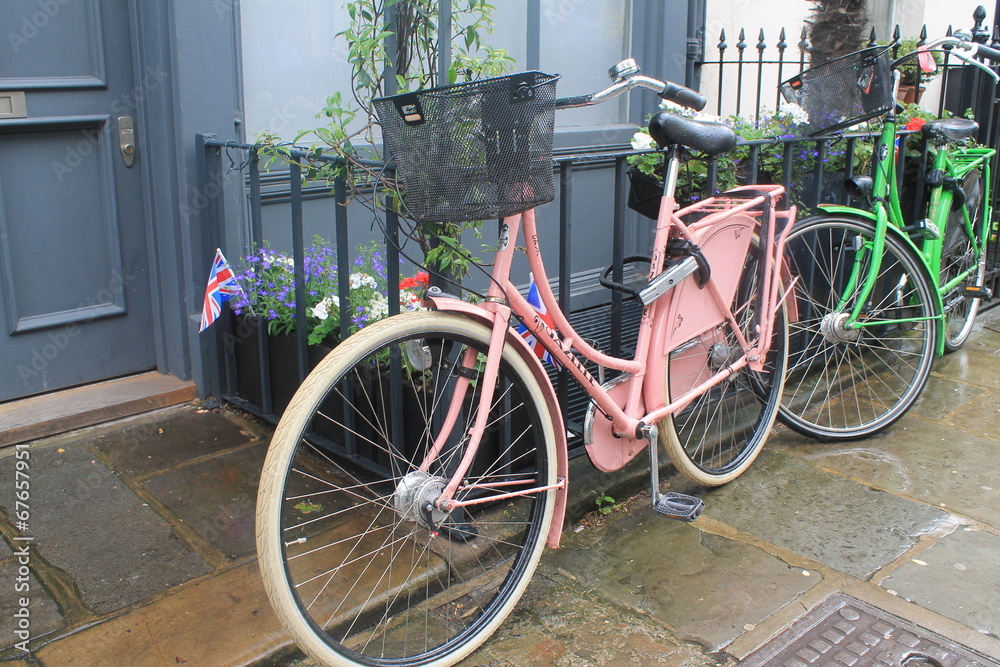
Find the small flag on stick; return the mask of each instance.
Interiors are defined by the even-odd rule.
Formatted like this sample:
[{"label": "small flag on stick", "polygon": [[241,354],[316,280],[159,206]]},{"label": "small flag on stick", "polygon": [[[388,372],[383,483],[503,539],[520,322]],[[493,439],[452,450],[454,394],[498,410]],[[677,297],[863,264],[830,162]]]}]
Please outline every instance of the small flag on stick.
[{"label": "small flag on stick", "polygon": [[204,330],[214,323],[221,313],[221,304],[241,293],[233,271],[226,261],[221,249],[217,249],[209,277],[204,299],[203,309],[200,332]]},{"label": "small flag on stick", "polygon": [[[552,330],[556,330],[554,322],[551,316],[547,314],[547,309],[542,301],[535,281],[533,275],[530,275],[530,284],[526,299],[531,306],[538,312],[541,318]],[[559,365],[550,354],[531,332],[526,325],[522,323],[518,328],[518,332],[523,338],[538,358],[555,366]]]}]

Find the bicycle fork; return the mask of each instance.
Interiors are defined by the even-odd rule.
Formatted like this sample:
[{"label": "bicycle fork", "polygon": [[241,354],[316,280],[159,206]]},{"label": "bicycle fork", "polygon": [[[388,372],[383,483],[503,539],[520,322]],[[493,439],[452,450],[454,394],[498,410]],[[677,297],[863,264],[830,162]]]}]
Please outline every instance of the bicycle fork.
[{"label": "bicycle fork", "polygon": [[[563,487],[565,479],[553,485],[535,485],[532,480],[516,480],[468,483],[466,478],[485,435],[494,398],[505,341],[508,332],[509,308],[496,304],[496,312],[483,373],[478,382],[477,408],[474,422],[466,433],[459,431],[465,400],[469,391],[472,372],[480,362],[479,353],[471,347],[465,350],[461,360],[455,360],[453,373],[456,377],[452,386],[448,387],[441,403],[448,406],[440,418],[436,413],[434,421],[441,423],[433,444],[419,468],[421,473],[429,475],[436,466],[446,482],[434,498],[423,501],[431,507],[423,507],[427,517],[434,515],[433,523],[440,524],[449,514],[453,521],[462,522],[461,510],[468,506],[539,493]],[[464,451],[456,464],[453,458],[464,445]],[[465,498],[470,495],[475,496],[477,491],[489,491],[479,497]]]}]

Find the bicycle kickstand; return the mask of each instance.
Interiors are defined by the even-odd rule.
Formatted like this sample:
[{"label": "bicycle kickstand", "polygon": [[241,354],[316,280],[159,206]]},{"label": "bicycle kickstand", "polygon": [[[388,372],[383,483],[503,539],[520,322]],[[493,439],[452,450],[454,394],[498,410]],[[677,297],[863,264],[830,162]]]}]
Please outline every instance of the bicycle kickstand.
[{"label": "bicycle kickstand", "polygon": [[654,425],[646,425],[641,429],[648,442],[650,457],[651,496],[654,508],[661,516],[687,522],[691,522],[698,518],[704,509],[704,504],[702,500],[693,496],[676,492],[661,493],[659,489],[658,439],[658,428]]}]

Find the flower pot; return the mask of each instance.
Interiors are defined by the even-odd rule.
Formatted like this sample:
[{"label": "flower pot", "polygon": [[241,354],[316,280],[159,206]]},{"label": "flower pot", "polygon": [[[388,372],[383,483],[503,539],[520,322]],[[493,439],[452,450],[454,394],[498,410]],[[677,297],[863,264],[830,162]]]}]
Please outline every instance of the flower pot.
[{"label": "flower pot", "polygon": [[918,103],[925,89],[922,85],[918,90],[915,85],[907,84],[900,84],[897,95],[897,99],[905,104],[914,103]]}]

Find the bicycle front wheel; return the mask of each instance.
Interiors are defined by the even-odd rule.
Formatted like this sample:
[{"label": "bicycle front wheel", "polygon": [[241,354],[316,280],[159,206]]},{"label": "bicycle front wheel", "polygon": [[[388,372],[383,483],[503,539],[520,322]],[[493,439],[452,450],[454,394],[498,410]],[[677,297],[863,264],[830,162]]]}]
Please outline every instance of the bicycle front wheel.
[{"label": "bicycle front wheel", "polygon": [[[983,238],[982,181],[980,172],[972,172],[966,176],[962,184],[965,195],[965,206],[949,214],[942,246],[940,281],[945,313],[945,352],[955,352],[962,347],[971,333],[979,307],[979,299],[971,298],[963,291],[966,285],[983,286],[985,272],[985,254],[980,251],[985,248]],[[950,290],[945,290],[947,284],[964,275],[968,277]],[[965,210],[969,213],[973,237],[966,230],[964,215]]]},{"label": "bicycle front wheel", "polygon": [[[676,468],[688,479],[704,486],[717,486],[733,480],[748,468],[763,447],[777,414],[787,355],[787,324],[785,307],[776,308],[769,351],[762,371],[753,371],[748,366],[734,372],[710,389],[695,398],[681,411],[665,418],[659,425],[660,439]],[[671,401],[679,399],[692,389],[705,382],[743,356],[743,351],[730,324],[726,321],[717,328],[685,343],[670,353],[667,365],[667,391]],[[755,341],[758,337],[759,246],[755,239],[748,253],[731,308],[745,341]]]},{"label": "bicycle front wheel", "polygon": [[786,243],[786,262],[797,280],[795,292],[798,320],[790,323],[789,364],[779,418],[795,431],[822,441],[851,440],[871,436],[899,420],[918,398],[929,376],[936,345],[937,327],[932,289],[919,260],[906,244],[891,233],[886,236],[884,253],[872,292],[864,304],[856,328],[844,326],[857,301],[861,286],[872,265],[870,247],[876,229],[869,221],[845,217],[818,216],[797,222]]},{"label": "bicycle front wheel", "polygon": [[[480,406],[490,331],[486,326],[455,315],[427,312],[399,315],[371,325],[341,344],[313,371],[296,394],[277,427],[263,469],[258,500],[257,547],[264,584],[275,611],[301,648],[322,664],[340,666],[440,666],[454,664],[483,643],[511,611],[525,589],[543,551],[554,508],[555,490],[536,490],[556,483],[555,435],[543,393],[525,360],[508,344],[504,349],[491,406]],[[469,430],[480,409],[489,409],[488,427],[454,499],[477,502],[444,514],[433,505],[469,450]],[[455,422],[436,455],[430,451],[448,421]]]}]

